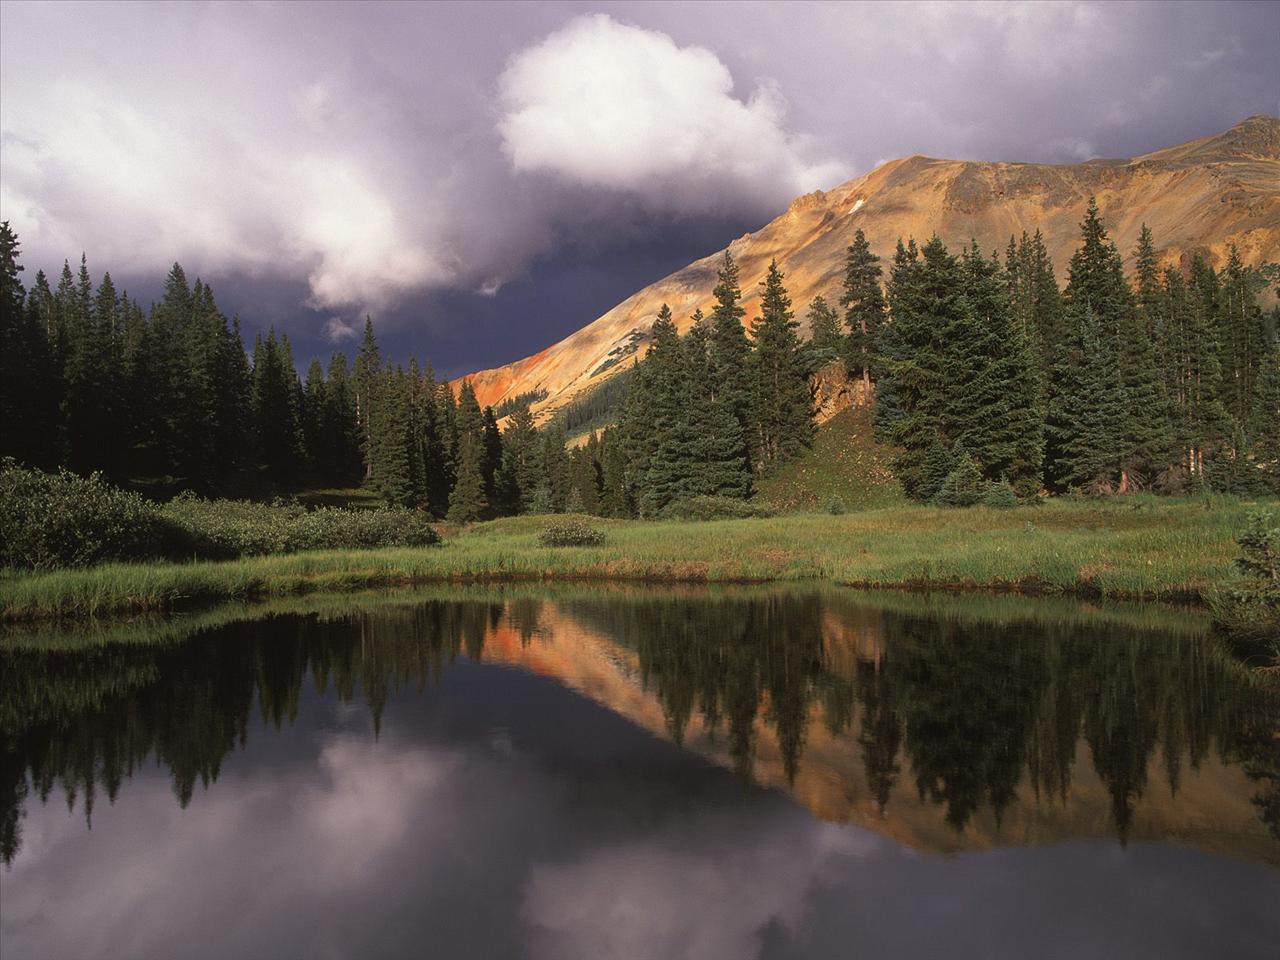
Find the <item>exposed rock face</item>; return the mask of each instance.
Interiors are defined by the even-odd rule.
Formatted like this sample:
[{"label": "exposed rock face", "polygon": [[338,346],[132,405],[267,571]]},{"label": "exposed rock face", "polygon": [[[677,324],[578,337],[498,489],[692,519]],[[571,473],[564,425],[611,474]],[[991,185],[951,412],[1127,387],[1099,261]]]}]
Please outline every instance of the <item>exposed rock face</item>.
[{"label": "exposed rock face", "polygon": [[[1160,254],[1168,261],[1184,262],[1198,251],[1220,266],[1234,243],[1247,265],[1280,259],[1280,119],[1257,115],[1220,134],[1132,159],[1096,160],[1070,165],[942,160],[919,156],[892,161],[825,193],[815,192],[796,199],[783,214],[759,230],[734,240],[728,247],[740,265],[748,323],[759,313],[758,282],[775,256],[783,271],[799,318],[816,294],[837,301],[844,250],[859,227],[880,256],[890,258],[899,237],[923,241],[936,231],[953,250],[975,239],[984,251],[1003,251],[1011,235],[1041,229],[1062,284],[1088,197],[1095,196],[1108,229],[1128,260],[1143,222],[1151,226]],[[662,302],[668,303],[683,331],[696,307],[709,311],[720,250],[641,290],[564,340],[526,359],[470,376],[482,405],[527,392],[545,388],[548,396],[533,408],[542,417],[618,371],[630,357],[647,349],[646,335]]]},{"label": "exposed rock face", "polygon": [[[868,402],[867,392],[861,380],[850,380],[843,360],[835,360],[820,369],[810,377],[810,384],[814,394],[815,421],[819,424],[824,423],[845,409],[862,406]],[[873,386],[870,392],[874,393]]]}]

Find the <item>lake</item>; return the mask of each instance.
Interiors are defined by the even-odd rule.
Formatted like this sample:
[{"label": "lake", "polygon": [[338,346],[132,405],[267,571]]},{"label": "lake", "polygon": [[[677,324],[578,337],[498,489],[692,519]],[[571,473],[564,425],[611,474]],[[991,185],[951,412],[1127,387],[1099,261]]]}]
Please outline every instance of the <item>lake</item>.
[{"label": "lake", "polygon": [[0,954],[5,958],[629,958],[880,957],[1275,957],[1280,931],[1280,719],[1277,698],[1215,644],[1197,611],[1010,597],[872,594],[817,587],[689,589],[510,585],[302,599],[121,623],[11,630],[0,639],[0,855]]}]

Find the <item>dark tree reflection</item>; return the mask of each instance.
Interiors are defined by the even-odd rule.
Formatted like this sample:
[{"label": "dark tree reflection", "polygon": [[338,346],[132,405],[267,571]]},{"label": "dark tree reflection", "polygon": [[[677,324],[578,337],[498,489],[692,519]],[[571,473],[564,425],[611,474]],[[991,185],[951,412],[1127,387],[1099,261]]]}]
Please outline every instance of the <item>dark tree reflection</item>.
[{"label": "dark tree reflection", "polygon": [[344,702],[363,700],[378,731],[385,707],[399,689],[425,690],[461,655],[482,662],[495,631],[508,630],[520,646],[571,642],[565,631],[586,630],[603,636],[640,666],[640,682],[660,704],[669,737],[681,744],[696,719],[746,781],[755,776],[764,737],[776,744],[786,782],[796,782],[813,731],[855,744],[871,799],[882,815],[892,816],[895,792],[904,786],[941,809],[956,832],[987,809],[999,824],[1025,784],[1039,803],[1069,804],[1078,755],[1086,756],[1110,794],[1114,830],[1125,841],[1153,770],[1177,794],[1187,766],[1193,770],[1212,754],[1241,767],[1257,785],[1257,813],[1280,840],[1280,747],[1276,698],[1203,638],[1090,620],[1012,615],[1002,608],[954,615],[945,605],[901,598],[886,606],[820,591],[764,590],[729,594],[626,592],[566,600],[553,594],[378,604],[360,612],[280,614],[201,629],[176,639],[171,623],[156,639],[88,646],[25,644],[0,646],[0,854],[8,863],[20,847],[22,818],[28,803],[49,801],[56,792],[90,819],[103,794],[110,803],[133,772],[153,757],[168,773],[179,805],[216,781],[227,754],[242,746],[259,721],[278,729],[295,722],[306,682]]}]

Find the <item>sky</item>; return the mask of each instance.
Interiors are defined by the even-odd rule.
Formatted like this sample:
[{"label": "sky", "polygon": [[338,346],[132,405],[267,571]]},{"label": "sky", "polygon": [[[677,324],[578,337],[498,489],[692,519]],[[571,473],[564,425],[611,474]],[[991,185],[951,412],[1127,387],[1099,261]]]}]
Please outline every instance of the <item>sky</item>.
[{"label": "sky", "polygon": [[0,3],[0,215],[19,233],[28,283],[38,267],[52,275],[85,252],[95,280],[105,269],[145,305],[175,260],[211,284],[224,312],[239,313],[248,334],[272,325],[290,335],[300,362],[352,347],[365,315],[372,315],[386,353],[400,360],[414,354],[450,377],[520,358],[578,329],[641,287],[771,220],[798,194],[835,185],[886,160],[915,153],[969,159],[1063,162],[1138,154],[1220,131],[1254,113],[1280,114],[1280,4],[1272,3],[374,3],[5,3]]}]

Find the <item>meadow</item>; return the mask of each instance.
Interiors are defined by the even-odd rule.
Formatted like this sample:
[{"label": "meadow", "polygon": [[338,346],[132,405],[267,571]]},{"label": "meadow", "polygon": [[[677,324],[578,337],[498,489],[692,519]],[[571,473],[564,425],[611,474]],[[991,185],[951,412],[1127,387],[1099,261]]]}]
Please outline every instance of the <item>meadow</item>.
[{"label": "meadow", "polygon": [[813,580],[866,588],[987,589],[1022,593],[1203,603],[1239,579],[1231,563],[1240,551],[1235,541],[1258,504],[1229,497],[1163,498],[1136,496],[1106,501],[1056,500],[1004,510],[978,507],[961,510],[902,504],[842,514],[796,513],[776,517],[702,522],[580,519],[606,533],[602,545],[586,547],[549,547],[537,540],[553,517],[523,516],[442,529],[442,545],[364,550],[323,550],[222,561],[111,563],[85,568],[0,576],[0,616],[9,621],[99,616],[185,609],[231,600],[243,601],[323,591],[346,591],[414,583],[561,580],[605,580],[676,583],[741,583]]}]

